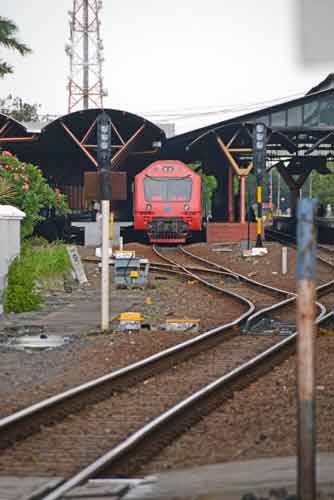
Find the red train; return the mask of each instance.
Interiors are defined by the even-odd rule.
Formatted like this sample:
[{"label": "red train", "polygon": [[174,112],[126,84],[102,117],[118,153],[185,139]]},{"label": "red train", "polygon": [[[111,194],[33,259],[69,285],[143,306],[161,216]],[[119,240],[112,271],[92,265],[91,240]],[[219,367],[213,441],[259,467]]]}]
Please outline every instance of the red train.
[{"label": "red train", "polygon": [[155,161],[137,175],[134,182],[134,229],[146,232],[151,243],[184,243],[193,231],[201,231],[202,225],[202,181],[201,177],[181,161],[172,160]]}]

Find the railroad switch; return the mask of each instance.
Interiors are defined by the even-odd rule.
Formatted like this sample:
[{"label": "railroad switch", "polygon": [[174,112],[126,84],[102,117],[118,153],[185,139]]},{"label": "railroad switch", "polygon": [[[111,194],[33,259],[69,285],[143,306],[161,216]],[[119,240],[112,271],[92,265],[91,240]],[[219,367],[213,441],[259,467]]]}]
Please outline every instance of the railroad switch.
[{"label": "railroad switch", "polygon": [[198,331],[200,323],[200,319],[167,319],[165,323],[161,324],[160,327],[168,331]]}]

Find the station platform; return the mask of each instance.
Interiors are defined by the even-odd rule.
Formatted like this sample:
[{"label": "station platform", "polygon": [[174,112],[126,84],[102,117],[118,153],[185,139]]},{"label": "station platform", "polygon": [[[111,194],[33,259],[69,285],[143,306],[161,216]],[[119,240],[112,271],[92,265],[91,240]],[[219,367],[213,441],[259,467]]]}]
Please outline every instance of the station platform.
[{"label": "station platform", "polygon": [[[245,498],[258,498],[271,500],[288,498],[288,495],[294,495],[296,490],[296,457],[280,457],[238,462],[233,462],[160,473],[136,479],[102,479],[92,480],[66,493],[63,498],[69,500],[107,500],[241,500]],[[0,500],[35,500],[42,499],[56,486],[62,482],[61,478],[0,476]],[[334,453],[322,453],[317,455],[317,496],[323,500],[334,498]]]}]

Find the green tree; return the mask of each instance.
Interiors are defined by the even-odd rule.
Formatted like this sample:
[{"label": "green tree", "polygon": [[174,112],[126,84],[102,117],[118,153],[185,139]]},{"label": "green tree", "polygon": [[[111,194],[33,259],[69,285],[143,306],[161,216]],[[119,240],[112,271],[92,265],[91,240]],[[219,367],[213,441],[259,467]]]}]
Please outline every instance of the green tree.
[{"label": "green tree", "polygon": [[329,204],[334,205],[334,175],[332,174],[322,175],[315,171],[313,171],[312,176],[312,198],[316,198],[320,203],[325,205]]},{"label": "green tree", "polygon": [[6,98],[0,99],[0,112],[13,118],[18,121],[33,122],[39,120],[38,112],[39,104],[30,104],[22,101],[22,99],[18,97],[13,97],[12,95],[8,95]]},{"label": "green tree", "polygon": [[[31,49],[26,45],[18,41],[16,37],[18,30],[16,24],[12,21],[4,17],[0,16],[0,46],[17,51],[19,53],[23,56],[31,52]],[[7,63],[0,58],[0,77],[4,77],[5,75],[13,72],[13,68]]]},{"label": "green tree", "polygon": [[218,186],[217,180],[214,176],[205,174],[202,169],[200,161],[195,163],[187,165],[202,177],[202,187],[203,207],[203,211],[205,215],[211,213],[211,208],[213,195],[216,190]]},{"label": "green tree", "polygon": [[12,204],[24,211],[26,215],[21,224],[21,230],[23,238],[30,236],[33,232],[35,224],[44,219],[40,214],[41,209],[45,207],[54,208],[58,214],[64,214],[68,212],[68,208],[65,196],[61,194],[57,188],[54,190],[49,186],[40,169],[34,165],[21,162],[9,152],[3,151],[0,155],[0,178],[9,184],[13,186],[17,194],[15,199]]}]

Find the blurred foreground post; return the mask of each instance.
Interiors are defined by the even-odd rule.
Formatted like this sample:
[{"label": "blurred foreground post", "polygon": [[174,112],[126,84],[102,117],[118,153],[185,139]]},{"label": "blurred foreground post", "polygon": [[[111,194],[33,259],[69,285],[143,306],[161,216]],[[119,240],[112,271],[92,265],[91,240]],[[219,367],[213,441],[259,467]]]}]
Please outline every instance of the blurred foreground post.
[{"label": "blurred foreground post", "polygon": [[297,373],[298,395],[298,451],[297,496],[299,500],[312,500],[316,498],[316,483],[315,454],[316,436],[314,387],[315,377],[315,355],[314,351],[315,337],[315,273],[316,251],[316,239],[314,223],[314,215],[315,203],[309,199],[303,199],[298,203],[297,248],[297,328],[298,332],[297,341]]}]

